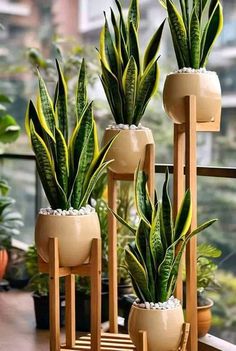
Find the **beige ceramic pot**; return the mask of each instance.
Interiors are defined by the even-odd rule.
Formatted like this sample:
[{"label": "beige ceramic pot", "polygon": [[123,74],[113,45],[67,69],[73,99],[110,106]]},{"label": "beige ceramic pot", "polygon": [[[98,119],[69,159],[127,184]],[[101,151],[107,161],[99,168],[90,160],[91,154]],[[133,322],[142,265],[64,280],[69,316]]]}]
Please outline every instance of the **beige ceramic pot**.
[{"label": "beige ceramic pot", "polygon": [[174,73],[167,76],[164,86],[163,95],[163,102],[164,108],[168,116],[177,124],[185,123],[186,119],[185,102],[185,97],[191,95],[196,95],[197,113],[197,123],[214,121],[220,123],[221,111],[221,88],[218,76],[215,72],[209,72],[207,73]]},{"label": "beige ceramic pot", "polygon": [[38,254],[45,262],[48,262],[48,243],[50,237],[57,237],[59,241],[59,257],[60,265],[66,267],[70,267],[79,265],[85,262],[89,258],[92,240],[94,238],[100,238],[100,227],[98,217],[96,213],[91,213],[87,215],[77,216],[61,216],[45,215],[39,214],[37,218],[35,230],[35,241]]},{"label": "beige ceramic pot", "polygon": [[211,327],[212,321],[212,314],[211,309],[213,305],[213,301],[209,299],[209,304],[205,306],[198,306],[197,309],[198,328],[198,337],[202,337],[206,335],[209,331]]},{"label": "beige ceramic pot", "polygon": [[130,312],[128,323],[128,328],[130,337],[136,347],[138,347],[138,335],[139,331],[147,331],[148,351],[176,351],[178,347],[181,340],[182,332],[182,327],[184,322],[183,311],[181,306],[174,309],[166,310],[153,310],[143,309],[133,305]]},{"label": "beige ceramic pot", "polygon": [[146,128],[147,129],[133,130],[120,130],[106,129],[104,134],[103,141],[103,146],[116,135],[119,134],[107,154],[106,159],[108,160],[115,159],[108,167],[115,173],[122,174],[134,174],[140,160],[141,161],[140,166],[142,169],[144,162],[145,158],[146,146],[148,144],[154,144],[154,141],[152,133],[150,129]]}]

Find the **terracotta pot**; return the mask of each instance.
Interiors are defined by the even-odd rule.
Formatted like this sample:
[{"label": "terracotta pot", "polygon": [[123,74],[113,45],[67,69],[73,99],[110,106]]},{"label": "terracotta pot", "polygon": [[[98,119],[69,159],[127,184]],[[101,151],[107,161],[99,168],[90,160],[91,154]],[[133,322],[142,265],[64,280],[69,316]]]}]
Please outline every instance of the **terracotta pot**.
[{"label": "terracotta pot", "polygon": [[138,347],[138,333],[141,329],[147,331],[148,351],[176,351],[178,347],[181,340],[182,328],[184,322],[183,311],[181,306],[174,309],[168,310],[151,310],[143,309],[133,305],[130,312],[128,323],[128,328],[130,337],[136,347]]},{"label": "terracotta pot", "polygon": [[41,258],[46,262],[48,262],[48,242],[50,237],[57,237],[59,240],[59,255],[60,265],[66,267],[70,267],[79,265],[85,262],[89,258],[92,240],[94,238],[100,238],[100,226],[98,217],[96,213],[90,213],[89,215],[77,216],[61,216],[45,215],[39,214],[37,218],[35,232],[35,240],[37,251]]},{"label": "terracotta pot", "polygon": [[140,167],[142,168],[144,164],[146,148],[146,144],[154,144],[153,136],[151,130],[147,128],[148,129],[136,130],[120,130],[106,129],[104,134],[103,141],[103,146],[113,137],[119,133],[119,135],[114,142],[111,147],[105,159],[109,160],[114,159],[114,161],[110,164],[109,168],[115,173],[122,174],[134,174],[140,160],[141,162]]},{"label": "terracotta pot", "polygon": [[198,327],[198,337],[202,337],[206,335],[209,331],[211,327],[212,319],[212,314],[211,309],[213,305],[213,301],[209,299],[209,305],[203,306],[198,306],[197,309]]},{"label": "terracotta pot", "polygon": [[221,111],[221,88],[219,79],[216,73],[208,72],[210,73],[174,73],[167,76],[164,86],[163,95],[163,102],[164,108],[168,116],[177,124],[185,123],[186,119],[185,102],[185,97],[191,95],[196,95],[197,111],[197,123],[215,121],[220,123]]},{"label": "terracotta pot", "polygon": [[0,249],[0,278],[1,280],[4,276],[6,271],[6,269],[8,262],[8,257],[7,250],[5,249]]}]

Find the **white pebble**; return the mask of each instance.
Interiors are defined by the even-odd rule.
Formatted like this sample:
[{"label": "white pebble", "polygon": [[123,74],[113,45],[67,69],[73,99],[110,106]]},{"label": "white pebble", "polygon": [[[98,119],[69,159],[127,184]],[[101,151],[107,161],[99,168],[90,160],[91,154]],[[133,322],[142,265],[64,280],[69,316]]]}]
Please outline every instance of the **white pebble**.
[{"label": "white pebble", "polygon": [[166,301],[164,302],[155,302],[157,303],[152,302],[148,303],[150,302],[140,303],[141,302],[137,299],[136,298],[135,305],[141,308],[150,309],[161,310],[165,310],[174,309],[180,306],[180,301],[172,296]]},{"label": "white pebble", "polygon": [[146,309],[150,309],[150,303],[149,302],[145,302],[145,307]]}]

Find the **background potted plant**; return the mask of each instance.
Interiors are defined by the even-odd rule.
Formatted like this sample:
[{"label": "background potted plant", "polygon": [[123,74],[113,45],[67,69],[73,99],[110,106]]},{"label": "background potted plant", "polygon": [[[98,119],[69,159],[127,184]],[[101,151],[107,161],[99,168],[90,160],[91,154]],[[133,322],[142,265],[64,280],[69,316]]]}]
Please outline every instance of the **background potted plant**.
[{"label": "background potted plant", "polygon": [[215,72],[210,72],[205,69],[210,53],[215,42],[223,27],[223,10],[220,0],[201,0],[197,1],[181,0],[177,1],[171,0],[159,0],[162,5],[166,8],[171,35],[179,70],[168,75],[165,82],[163,94],[163,101],[164,107],[168,115],[173,119],[175,123],[184,123],[186,119],[185,104],[184,97],[190,95],[195,95],[197,100],[197,121],[200,122],[220,121],[221,111],[221,89],[218,77]]},{"label": "background potted plant", "polygon": [[[160,351],[177,350],[181,337],[182,325],[184,321],[182,307],[179,301],[173,297],[181,258],[186,245],[191,238],[215,222],[215,219],[205,222],[197,228],[191,233],[187,233],[191,224],[192,210],[190,192],[187,190],[174,224],[172,217],[172,207],[168,192],[168,172],[166,172],[166,178],[163,187],[162,198],[162,202],[152,202],[147,191],[147,178],[144,172],[136,170],[135,179],[135,191],[136,205],[140,221],[137,229],[134,229],[117,214],[115,214],[116,218],[135,234],[135,241],[125,249],[125,253],[127,268],[130,274],[134,290],[138,298],[131,308],[128,327],[130,336],[135,345],[138,346],[138,332],[141,330],[147,330],[148,346],[149,351]],[[179,248],[178,253],[176,250],[177,244]]]},{"label": "background potted plant", "polygon": [[[40,273],[38,269],[38,257],[37,252],[35,246],[30,246],[26,254],[26,265],[30,280],[28,284],[27,289],[33,292],[32,297],[33,296],[36,327],[38,329],[49,329],[49,289],[48,274]],[[64,326],[65,318],[65,306],[64,302],[65,298],[64,293],[64,284],[60,284],[60,326]]]},{"label": "background potted plant", "polygon": [[12,236],[20,234],[20,227],[23,227],[22,217],[19,212],[14,209],[15,200],[8,195],[10,188],[8,184],[5,180],[1,179],[0,182],[0,281],[4,277],[8,261],[8,255],[7,251],[11,246],[11,240]]},{"label": "background potted plant", "polygon": [[138,0],[131,0],[129,7],[127,20],[125,21],[122,8],[119,0],[115,0],[119,14],[118,19],[111,8],[111,21],[113,29],[113,34],[110,30],[107,18],[105,13],[105,23],[101,32],[99,54],[102,72],[101,76],[101,80],[115,123],[107,128],[104,135],[104,141],[105,143],[120,131],[119,136],[114,143],[108,153],[108,157],[115,160],[110,167],[115,173],[134,173],[140,159],[141,159],[141,167],[144,160],[145,152],[145,148],[147,144],[154,144],[153,137],[150,130],[139,125],[140,121],[151,98],[157,90],[159,78],[159,71],[157,54],[159,49],[164,23],[159,27],[151,39],[145,51],[143,59],[141,59],[138,36],[140,14]]},{"label": "background potted plant", "polygon": [[30,137],[36,160],[37,169],[46,195],[52,208],[42,209],[37,219],[35,233],[36,246],[39,254],[44,261],[48,262],[48,237],[59,237],[60,262],[61,266],[75,266],[81,264],[88,258],[92,239],[100,236],[100,227],[96,212],[88,203],[93,188],[110,161],[105,161],[106,154],[112,142],[111,140],[99,153],[96,126],[93,115],[92,103],[88,103],[86,83],[85,61],[82,62],[77,85],[76,95],[75,118],[70,120],[68,111],[67,96],[67,86],[59,64],[56,60],[58,78],[53,103],[49,95],[42,76],[38,72],[39,88],[39,94],[37,100],[37,109],[30,100],[26,115],[26,129]]},{"label": "background potted plant", "polygon": [[218,267],[213,260],[221,256],[221,250],[220,250],[212,245],[206,243],[198,245],[197,258],[197,276],[198,310],[198,336],[201,337],[205,336],[208,332],[210,330],[212,319],[211,307],[213,306],[213,302],[207,295],[207,291],[218,290],[220,286],[216,278],[215,274]]}]

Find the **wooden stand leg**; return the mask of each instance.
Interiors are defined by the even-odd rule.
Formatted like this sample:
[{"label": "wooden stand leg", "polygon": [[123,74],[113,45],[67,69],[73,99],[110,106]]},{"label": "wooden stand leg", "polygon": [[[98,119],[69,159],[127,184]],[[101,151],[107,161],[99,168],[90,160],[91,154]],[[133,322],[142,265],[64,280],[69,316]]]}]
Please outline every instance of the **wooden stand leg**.
[{"label": "wooden stand leg", "polygon": [[76,275],[72,274],[65,277],[65,288],[66,308],[66,348],[70,348],[74,347],[75,343],[75,337],[76,339],[75,332],[75,281],[75,276]]},{"label": "wooden stand leg", "polygon": [[[174,190],[175,188],[174,195],[174,205],[173,210],[174,218],[176,218],[179,209],[184,195],[184,159],[185,139],[185,135],[180,125],[174,124],[174,146],[175,144],[174,151],[174,171],[173,176]],[[182,274],[183,260],[180,265],[175,295],[182,303],[183,300],[183,289]]]},{"label": "wooden stand leg", "polygon": [[[109,331],[112,333],[118,333],[118,299],[117,288],[118,284],[117,279],[117,227],[116,220],[112,213],[109,210],[108,215],[108,252],[109,262],[108,266],[109,286],[109,324],[110,322]],[[113,173],[110,171],[108,171],[108,206],[115,211],[117,206],[116,202],[117,196],[117,189],[116,182],[113,177]]]},{"label": "wooden stand leg", "polygon": [[147,144],[149,145],[146,145],[146,152],[144,166],[144,170],[148,176],[148,182],[147,182],[149,193],[152,200],[154,198],[155,182],[155,145],[151,144]]},{"label": "wooden stand leg", "polygon": [[147,338],[147,332],[145,331],[139,331],[138,341],[139,345],[137,348],[137,351],[148,351]]},{"label": "wooden stand leg", "polygon": [[59,268],[58,245],[58,238],[49,238],[49,258],[50,256],[49,265],[49,287],[50,297],[49,301],[50,315],[50,351],[60,351],[60,310],[59,305],[60,307],[59,276]]},{"label": "wooden stand leg", "polygon": [[91,351],[100,351],[101,327],[101,239],[93,239],[91,253],[91,257],[90,261],[91,267]]},{"label": "wooden stand leg", "polygon": [[[186,144],[185,148],[186,152],[186,188],[191,190],[192,206],[192,221],[190,231],[194,230],[197,225],[197,156],[196,158],[197,151],[196,147],[197,143],[196,132],[197,128],[196,121],[197,120],[196,113],[196,96],[191,96],[186,98],[186,107],[188,110],[188,118],[186,122]],[[186,249],[186,316],[187,322],[189,322],[191,326],[188,343],[188,347],[189,351],[198,351],[197,310],[197,237],[195,236],[189,242]]]}]

